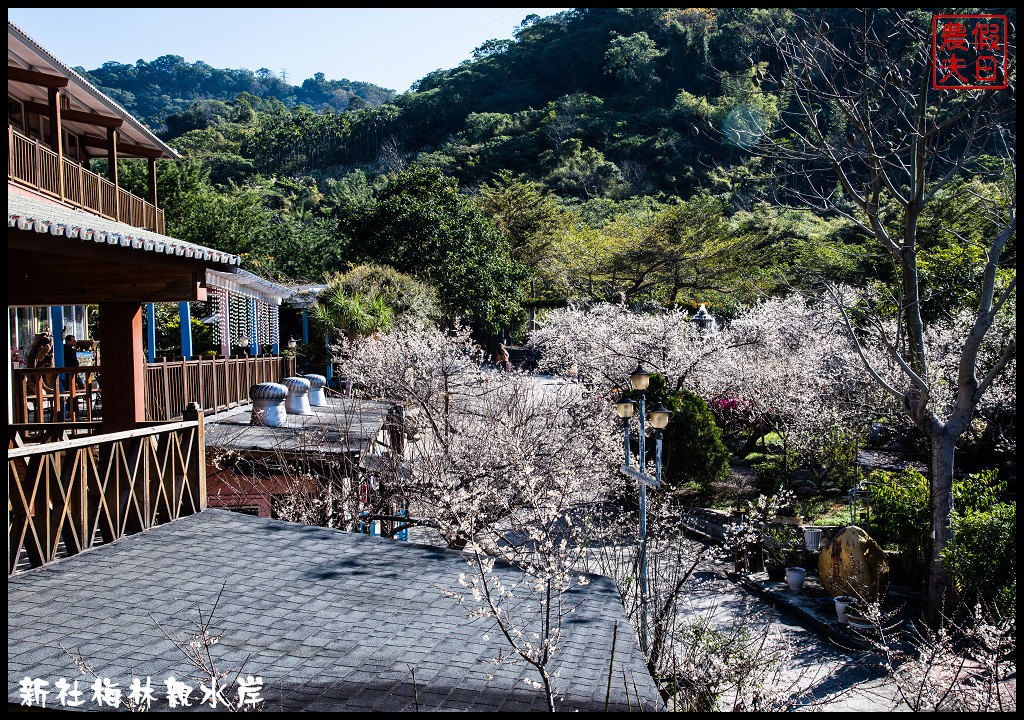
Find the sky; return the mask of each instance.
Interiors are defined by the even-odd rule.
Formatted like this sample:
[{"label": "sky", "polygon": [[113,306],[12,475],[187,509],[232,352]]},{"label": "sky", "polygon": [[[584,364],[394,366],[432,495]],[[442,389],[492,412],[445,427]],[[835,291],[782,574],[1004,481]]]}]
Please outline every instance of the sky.
[{"label": "sky", "polygon": [[454,68],[472,56],[472,51],[488,39],[511,39],[516,26],[531,13],[545,18],[567,8],[400,8],[296,9],[160,8],[8,8],[8,19],[67,66],[94,70],[110,60],[128,65],[140,60],[150,62],[164,55],[176,55],[191,63],[201,61],[217,69],[269,69],[296,85],[320,71],[329,79],[367,82],[401,93],[433,70]]}]

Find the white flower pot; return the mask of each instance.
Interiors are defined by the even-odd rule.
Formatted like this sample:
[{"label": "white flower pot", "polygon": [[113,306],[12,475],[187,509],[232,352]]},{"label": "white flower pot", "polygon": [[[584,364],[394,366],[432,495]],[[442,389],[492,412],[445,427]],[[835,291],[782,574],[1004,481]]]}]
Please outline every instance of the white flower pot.
[{"label": "white flower pot", "polygon": [[804,536],[806,547],[808,551],[815,552],[820,549],[820,543],[822,535],[822,530],[819,528],[808,528],[804,530]]},{"label": "white flower pot", "polygon": [[786,567],[786,581],[791,591],[798,592],[801,590],[806,574],[806,569],[799,567]]},{"label": "white flower pot", "polygon": [[842,624],[849,624],[849,619],[846,612],[848,605],[855,603],[856,598],[852,596],[838,596],[834,598],[838,621]]}]

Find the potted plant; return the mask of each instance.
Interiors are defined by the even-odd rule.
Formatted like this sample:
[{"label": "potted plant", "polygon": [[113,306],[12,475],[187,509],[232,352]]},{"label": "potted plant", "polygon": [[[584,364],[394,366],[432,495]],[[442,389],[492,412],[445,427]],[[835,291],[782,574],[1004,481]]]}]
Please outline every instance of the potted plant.
[{"label": "potted plant", "polygon": [[742,574],[760,572],[764,571],[764,557],[763,548],[760,541],[760,529],[748,523],[745,517],[738,523],[729,524],[725,528],[723,542],[724,546],[732,552],[735,564],[735,571]]},{"label": "potted plant", "polygon": [[795,526],[789,525],[776,526],[771,524],[762,531],[760,541],[765,553],[765,565],[770,580],[781,581],[786,580],[786,567],[798,566],[802,558],[803,539]]},{"label": "potted plant", "polygon": [[854,596],[842,595],[834,598],[838,622],[842,624],[849,624],[849,619],[848,612],[855,612],[856,606],[859,600]]}]

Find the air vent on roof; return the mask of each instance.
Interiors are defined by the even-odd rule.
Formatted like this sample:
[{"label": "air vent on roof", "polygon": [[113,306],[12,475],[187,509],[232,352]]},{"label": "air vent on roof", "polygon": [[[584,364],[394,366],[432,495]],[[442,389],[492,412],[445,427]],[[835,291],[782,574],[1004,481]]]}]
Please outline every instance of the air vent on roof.
[{"label": "air vent on roof", "polygon": [[327,383],[325,376],[317,374],[304,374],[303,377],[310,382],[309,399],[310,406],[322,406],[327,405],[324,389]]},{"label": "air vent on roof", "polygon": [[252,401],[252,409],[251,424],[273,427],[282,427],[286,421],[286,400],[289,390],[284,384],[266,382],[253,385],[250,389],[249,394]]},{"label": "air vent on roof", "polygon": [[301,377],[286,377],[282,382],[286,386],[288,393],[285,405],[288,414],[303,415],[308,415],[312,413],[308,396],[311,384],[308,379]]}]

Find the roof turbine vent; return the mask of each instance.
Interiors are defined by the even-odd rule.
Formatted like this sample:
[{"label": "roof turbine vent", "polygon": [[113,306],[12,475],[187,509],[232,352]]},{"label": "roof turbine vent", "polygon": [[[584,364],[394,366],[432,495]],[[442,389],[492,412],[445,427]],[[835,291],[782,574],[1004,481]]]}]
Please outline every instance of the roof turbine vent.
[{"label": "roof turbine vent", "polygon": [[326,398],[324,389],[327,384],[325,376],[317,374],[305,374],[301,376],[310,382],[309,399],[310,406],[324,406],[328,404]]},{"label": "roof turbine vent", "polygon": [[252,402],[251,425],[259,425],[273,427],[279,427],[284,426],[286,419],[286,411],[285,402],[288,395],[288,388],[283,384],[267,382],[254,385],[250,388],[249,395]]},{"label": "roof turbine vent", "polygon": [[288,394],[285,404],[287,414],[302,415],[308,415],[312,414],[308,395],[309,393],[311,384],[309,380],[303,377],[287,377],[282,381],[287,390]]}]

